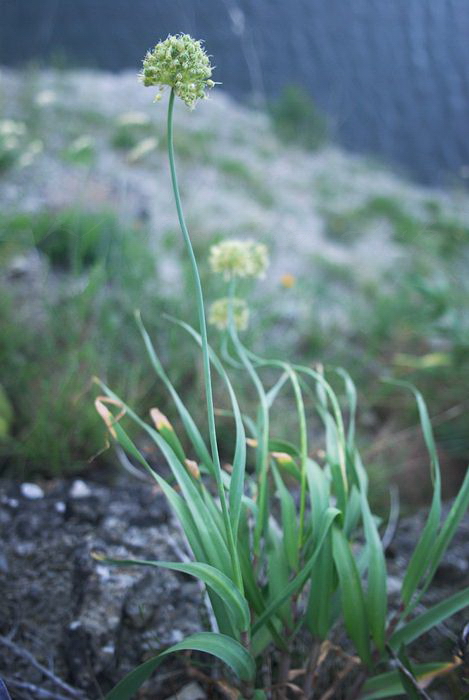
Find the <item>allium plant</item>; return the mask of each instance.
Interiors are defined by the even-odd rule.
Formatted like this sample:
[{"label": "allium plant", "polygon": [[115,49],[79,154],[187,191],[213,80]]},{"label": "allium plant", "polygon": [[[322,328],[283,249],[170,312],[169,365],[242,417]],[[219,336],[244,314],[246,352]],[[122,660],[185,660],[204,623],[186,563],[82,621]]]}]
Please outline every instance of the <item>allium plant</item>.
[{"label": "allium plant", "polygon": [[[370,700],[405,694],[418,698],[432,679],[452,666],[448,663],[412,665],[407,656],[406,647],[436,625],[469,604],[468,587],[422,613],[418,607],[469,503],[469,473],[445,521],[441,522],[441,476],[431,425],[422,396],[410,385],[404,385],[415,395],[428,454],[433,485],[433,497],[426,524],[415,548],[402,583],[400,607],[389,611],[386,588],[387,579],[380,520],[371,511],[367,493],[368,479],[355,440],[356,389],[345,370],[315,368],[256,356],[245,347],[237,332],[247,324],[247,306],[235,296],[237,278],[263,276],[267,263],[266,248],[253,242],[228,241],[212,248],[210,259],[212,270],[228,282],[227,297],[212,306],[211,319],[223,331],[223,362],[208,343],[203,295],[196,261],[181,206],[173,152],[173,108],[177,94],[191,109],[212,85],[210,63],[200,43],[183,34],[163,40],[144,60],[143,84],[171,87],[168,110],[168,153],[177,213],[191,267],[198,310],[198,328],[175,321],[202,350],[209,445],[170,381],[139,315],[137,322],[156,374],[171,396],[190,445],[187,454],[168,419],[154,408],[151,423],[143,420],[105,385],[96,405],[113,438],[151,475],[163,491],[184,531],[193,559],[191,563],[105,559],[123,566],[139,564],[170,569],[197,577],[206,587],[217,629],[198,633],[144,661],[108,694],[108,700],[124,700],[133,696],[169,653],[192,649],[215,656],[228,667],[223,687],[233,698],[258,699],[315,698],[325,658],[334,653],[342,666],[324,697]],[[212,368],[224,384],[231,407],[234,443],[230,469],[222,468],[218,447],[211,375]],[[177,486],[173,486],[150,466],[123,428],[120,419],[125,414],[147,433],[168,463]],[[290,391],[297,419],[297,433],[287,442],[272,435],[270,419],[280,392]],[[226,367],[233,373],[246,372],[258,397],[258,411],[253,418],[243,413]],[[304,396],[311,398],[324,428],[324,448],[322,458],[312,459]],[[342,403],[329,382],[333,375],[345,387]],[[343,649],[333,645],[331,640],[342,639]],[[247,444],[255,456],[247,461]],[[265,369],[271,383],[266,388]]]}]

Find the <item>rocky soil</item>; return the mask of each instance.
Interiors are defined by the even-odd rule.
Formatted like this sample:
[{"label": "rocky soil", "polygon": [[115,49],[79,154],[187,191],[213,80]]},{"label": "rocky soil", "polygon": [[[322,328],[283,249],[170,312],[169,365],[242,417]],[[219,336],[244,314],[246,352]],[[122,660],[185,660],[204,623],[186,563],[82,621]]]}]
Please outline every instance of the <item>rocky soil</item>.
[{"label": "rocky soil", "polygon": [[[98,550],[114,557],[171,560],[186,556],[185,544],[161,493],[153,486],[122,475],[113,486],[92,482],[59,480],[41,485],[3,481],[0,486],[0,671],[15,700],[74,698],[81,700],[96,700],[127,672],[152,652],[157,651],[210,624],[210,619],[200,586],[194,579],[167,571],[148,568],[117,568],[95,561],[90,554]],[[467,516],[435,577],[435,583],[424,600],[426,607],[469,585],[469,518]],[[142,697],[150,699],[175,697],[187,700],[219,696],[190,677],[183,660],[172,658],[159,671]],[[386,551],[390,574],[388,585],[391,600],[396,600],[408,559],[423,523],[422,513],[401,523]],[[455,651],[457,637],[466,619],[461,613],[425,637],[412,652],[418,661],[450,659]],[[455,697],[446,686],[431,694],[433,700]]]}]

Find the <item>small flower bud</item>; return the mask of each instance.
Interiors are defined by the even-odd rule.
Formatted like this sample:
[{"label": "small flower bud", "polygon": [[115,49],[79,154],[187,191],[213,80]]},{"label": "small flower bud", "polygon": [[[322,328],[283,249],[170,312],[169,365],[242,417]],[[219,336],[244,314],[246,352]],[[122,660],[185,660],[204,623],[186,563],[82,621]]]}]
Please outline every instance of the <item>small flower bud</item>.
[{"label": "small flower bud", "polygon": [[158,431],[165,429],[169,429],[169,430],[173,431],[173,427],[165,415],[160,411],[156,408],[152,408],[150,411],[150,415],[155,426]]},{"label": "small flower bud", "polygon": [[185,461],[185,465],[190,475],[197,480],[201,479],[200,478],[200,471],[198,465],[194,460],[186,459]]},{"label": "small flower bud", "polygon": [[243,299],[235,298],[230,300],[229,298],[221,298],[213,303],[210,308],[209,317],[209,323],[221,330],[225,330],[228,328],[230,319],[230,302],[232,306],[231,312],[233,316],[233,321],[236,329],[240,331],[246,330],[249,322],[249,310],[247,304]]}]

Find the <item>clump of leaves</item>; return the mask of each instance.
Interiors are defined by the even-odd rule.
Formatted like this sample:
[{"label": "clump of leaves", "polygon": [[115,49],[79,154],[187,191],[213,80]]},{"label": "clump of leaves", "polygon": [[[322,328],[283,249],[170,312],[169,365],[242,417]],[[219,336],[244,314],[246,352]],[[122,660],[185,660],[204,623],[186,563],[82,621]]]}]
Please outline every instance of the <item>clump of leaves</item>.
[{"label": "clump of leaves", "polygon": [[293,85],[285,88],[275,103],[271,103],[269,110],[274,128],[279,137],[287,143],[297,144],[309,150],[316,150],[327,141],[329,131],[326,117],[320,111],[309,94],[300,87]]}]

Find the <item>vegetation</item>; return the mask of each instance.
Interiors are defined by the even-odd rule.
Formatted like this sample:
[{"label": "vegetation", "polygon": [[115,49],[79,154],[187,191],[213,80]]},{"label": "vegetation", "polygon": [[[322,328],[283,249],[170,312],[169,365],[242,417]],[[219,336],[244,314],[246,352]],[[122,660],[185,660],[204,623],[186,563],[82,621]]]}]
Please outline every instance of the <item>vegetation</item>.
[{"label": "vegetation", "polygon": [[[468,587],[422,612],[418,607],[469,504],[469,471],[448,515],[442,522],[441,473],[431,424],[422,395],[407,382],[393,382],[414,395],[428,458],[433,490],[427,520],[412,556],[401,588],[399,610],[388,610],[386,565],[379,519],[370,508],[367,474],[356,441],[357,392],[349,374],[342,368],[328,370],[264,357],[251,351],[239,336],[249,320],[239,295],[238,278],[265,276],[266,250],[252,241],[224,241],[210,251],[212,270],[224,279],[227,289],[213,321],[223,333],[219,356],[208,343],[201,279],[182,208],[175,165],[173,141],[173,115],[175,94],[194,107],[195,100],[204,97],[211,73],[201,44],[182,34],[160,43],[144,62],[156,72],[143,82],[171,88],[168,110],[168,153],[174,195],[197,308],[198,331],[187,323],[171,319],[201,349],[209,442],[198,428],[199,411],[190,413],[170,380],[139,314],[136,320],[155,373],[171,397],[189,441],[186,450],[170,420],[159,410],[150,411],[152,423],[145,421],[103,381],[97,381],[102,392],[95,404],[112,438],[151,475],[167,497],[183,529],[194,560],[187,562],[120,560],[96,552],[96,559],[117,565],[162,567],[197,577],[206,587],[218,629],[195,634],[150,658],[125,677],[107,696],[108,700],[125,700],[133,696],[169,654],[187,649],[209,653],[229,667],[223,687],[239,700],[286,700],[291,691],[311,699],[321,676],[323,655],[330,649],[333,630],[340,621],[346,631],[341,648],[334,647],[335,655],[344,662],[330,682],[329,694],[343,692],[351,699],[371,700],[405,694],[411,698],[420,698],[423,688],[458,662],[419,666],[411,661],[411,644],[430,629],[469,604]],[[213,395],[212,370],[224,385],[228,406],[222,413],[231,419],[233,435],[230,465],[222,468]],[[124,426],[129,422],[137,425],[160,451],[172,473],[173,485],[150,465]],[[286,439],[273,431],[271,418],[284,391],[292,393],[295,426]],[[235,379],[240,373],[249,379],[258,407],[251,415],[244,410]],[[313,409],[323,425],[320,447],[312,457],[307,420]],[[292,660],[302,671],[291,678]],[[344,407],[334,386],[337,382],[345,399]]]},{"label": "vegetation", "polygon": [[326,118],[319,110],[307,92],[300,87],[292,85],[284,89],[276,102],[272,103],[269,110],[275,131],[282,140],[290,144],[296,144],[308,150],[315,150],[326,143],[328,136],[328,126]]}]

